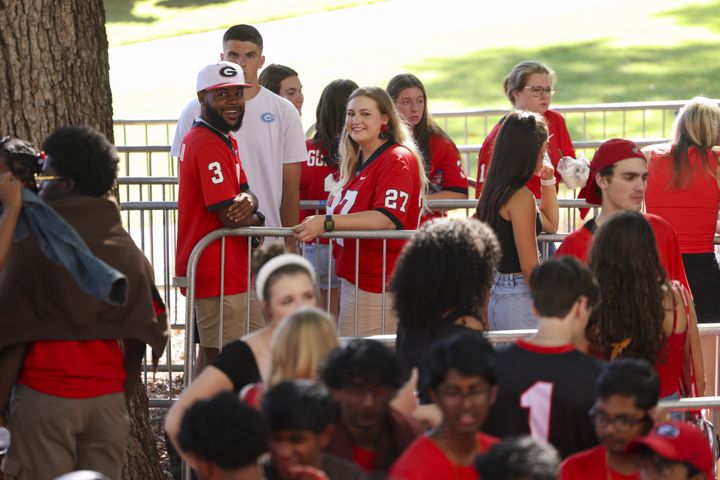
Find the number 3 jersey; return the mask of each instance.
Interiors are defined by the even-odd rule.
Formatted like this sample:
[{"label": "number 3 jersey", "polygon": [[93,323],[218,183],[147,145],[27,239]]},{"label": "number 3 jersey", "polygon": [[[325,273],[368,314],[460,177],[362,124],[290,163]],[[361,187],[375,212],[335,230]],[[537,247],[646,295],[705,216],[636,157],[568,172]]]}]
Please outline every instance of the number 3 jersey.
[{"label": "number 3 jersey", "polygon": [[498,385],[498,396],[483,427],[486,433],[503,438],[514,435],[530,434],[534,437],[541,438],[554,445],[563,458],[571,454],[598,445],[593,424],[588,413],[595,401],[595,382],[606,363],[582,353],[570,345],[555,347],[538,346],[520,339],[514,344],[498,350],[496,361]]},{"label": "number 3 jersey", "polygon": [[[389,218],[398,230],[415,230],[418,226],[421,210],[421,186],[418,162],[410,151],[403,147],[388,141],[376,150],[361,166],[353,178],[339,191],[332,194],[329,199],[328,214],[348,214],[372,210],[376,210]],[[385,279],[383,276],[383,240],[357,240],[348,238],[339,241],[335,253],[337,275],[355,284],[357,275],[357,283],[360,289],[380,294],[384,282],[390,277],[405,240],[387,240]],[[357,246],[359,242],[359,252],[358,271],[355,270]]]},{"label": "number 3 jersey", "polygon": [[[232,204],[235,196],[249,188],[245,174],[240,163],[236,140],[230,135],[226,135],[202,121],[197,121],[183,139],[179,162],[178,227],[176,265],[176,276],[185,276],[190,253],[201,238],[212,231],[224,227],[216,212]],[[248,252],[247,238],[242,237],[226,237],[225,245],[224,294],[231,295],[247,291],[247,274]],[[199,259],[196,275],[196,298],[220,296],[221,258],[221,241],[217,240],[208,246]]]}]

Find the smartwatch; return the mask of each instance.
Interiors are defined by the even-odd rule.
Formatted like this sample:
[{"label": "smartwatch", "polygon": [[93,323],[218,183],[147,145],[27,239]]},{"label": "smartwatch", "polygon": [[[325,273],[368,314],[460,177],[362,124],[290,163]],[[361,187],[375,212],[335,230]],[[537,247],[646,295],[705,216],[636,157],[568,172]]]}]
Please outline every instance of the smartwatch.
[{"label": "smartwatch", "polygon": [[332,232],[335,228],[335,224],[331,214],[327,214],[325,217],[324,226],[325,231],[328,232]]}]

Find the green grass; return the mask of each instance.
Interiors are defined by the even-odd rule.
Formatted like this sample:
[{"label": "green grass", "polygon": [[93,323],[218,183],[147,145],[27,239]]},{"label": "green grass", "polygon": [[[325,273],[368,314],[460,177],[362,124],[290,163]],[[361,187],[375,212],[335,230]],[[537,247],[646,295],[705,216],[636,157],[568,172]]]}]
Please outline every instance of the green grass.
[{"label": "green grass", "polygon": [[106,13],[106,25],[109,43],[113,46],[169,37],[185,34],[196,33],[226,28],[236,23],[257,23],[378,2],[383,0],[197,0],[104,0]]}]

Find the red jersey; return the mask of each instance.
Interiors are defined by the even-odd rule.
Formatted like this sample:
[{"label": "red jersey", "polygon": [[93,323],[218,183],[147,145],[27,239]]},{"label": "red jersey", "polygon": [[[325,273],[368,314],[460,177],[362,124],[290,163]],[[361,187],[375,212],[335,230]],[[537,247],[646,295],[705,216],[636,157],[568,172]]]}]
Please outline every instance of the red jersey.
[{"label": "red jersey", "polygon": [[[563,117],[558,111],[548,110],[543,115],[548,125],[549,134],[548,147],[548,154],[555,169],[555,174],[557,181],[556,190],[562,178],[557,169],[558,162],[564,156],[570,156],[574,158],[576,154]],[[481,192],[490,167],[495,140],[502,124],[504,116],[493,128],[485,139],[479,152],[476,193],[476,198],[479,198]],[[539,200],[541,187],[539,176],[533,175],[526,185]]]},{"label": "red jersey", "polygon": [[561,463],[558,478],[560,480],[640,480],[639,470],[636,474],[627,475],[619,473],[609,468],[607,464],[607,456],[605,447],[601,445],[590,449],[579,452],[568,457]]},{"label": "red jersey", "polygon": [[39,341],[30,343],[25,356],[22,373],[18,382],[39,392],[63,398],[90,398],[124,391],[126,374],[123,365],[123,359],[118,340],[92,340],[88,341]]},{"label": "red jersey", "polygon": [[[669,279],[678,281],[690,292],[689,286],[686,276],[677,236],[669,223],[662,218],[652,214],[643,215],[649,223],[654,234],[660,262],[666,272]],[[584,263],[587,263],[593,235],[597,227],[593,218],[567,236],[556,252],[556,256],[570,255],[576,257]]]},{"label": "red jersey", "polygon": [[[683,254],[714,253],[714,237],[720,204],[720,190],[713,173],[706,170],[695,148],[691,146],[688,152],[691,180],[687,188],[681,189],[671,189],[673,173],[673,158],[670,145],[662,145],[651,150],[648,166],[648,175],[647,190],[645,195],[647,211],[662,217],[670,223],[677,234],[680,250]],[[714,153],[708,152],[712,164],[717,164],[718,158]]]},{"label": "red jersey", "polygon": [[[452,462],[442,450],[429,438],[425,436],[420,436],[409,446],[393,465],[389,473],[389,480],[477,480],[479,477],[473,465],[458,465]],[[477,433],[478,453],[484,453],[492,446],[500,442],[498,438],[482,433]]]},{"label": "red jersey", "polygon": [[[308,153],[308,158],[302,165],[300,183],[300,200],[320,200],[327,202],[328,197],[338,179],[338,170],[330,165],[326,163],[327,153],[326,148],[318,141],[309,139],[305,142]],[[324,208],[320,210],[306,209],[300,209],[300,224],[306,217],[317,214],[324,214]],[[319,239],[320,243],[328,244],[328,239]]]},{"label": "red jersey", "polygon": [[[388,217],[395,225],[396,229],[415,230],[418,225],[421,209],[420,177],[417,161],[409,150],[389,141],[380,147],[358,170],[353,178],[329,199],[328,214],[347,214],[371,210],[379,211]],[[358,286],[363,290],[376,293],[382,292],[383,282],[387,282],[392,273],[398,256],[405,242],[404,240],[387,240],[385,279],[382,278],[383,262],[383,240],[360,240],[359,245],[361,260],[359,264],[359,271],[355,272],[356,239],[345,239],[335,251],[337,275]]]},{"label": "red jersey", "polygon": [[[234,197],[242,191],[248,190],[247,179],[240,163],[236,141],[232,135],[225,135],[204,122],[197,122],[183,139],[179,161],[178,227],[176,263],[176,276],[186,276],[188,259],[193,248],[208,233],[224,227],[216,212],[232,204]],[[230,295],[247,292],[248,247],[246,237],[226,237],[225,246],[224,295]],[[219,239],[208,246],[199,259],[196,278],[196,298],[202,298],[220,296],[221,244]]]},{"label": "red jersey", "polygon": [[[430,170],[428,178],[429,182],[429,193],[437,193],[443,191],[449,191],[464,194],[467,198],[468,192],[468,181],[462,166],[462,161],[458,150],[454,143],[448,138],[440,134],[431,134],[429,141],[429,145],[431,156],[431,161]],[[422,216],[421,223],[433,218],[444,216],[444,213],[436,212],[438,213],[430,213]]]}]

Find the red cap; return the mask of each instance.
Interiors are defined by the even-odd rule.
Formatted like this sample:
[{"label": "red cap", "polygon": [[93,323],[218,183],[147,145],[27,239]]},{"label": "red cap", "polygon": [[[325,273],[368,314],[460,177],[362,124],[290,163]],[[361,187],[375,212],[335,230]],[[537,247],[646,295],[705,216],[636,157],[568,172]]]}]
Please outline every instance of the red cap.
[{"label": "red cap", "polygon": [[587,183],[578,194],[578,198],[583,198],[589,203],[595,205],[602,205],[602,194],[595,180],[596,174],[607,167],[626,159],[631,158],[640,158],[646,160],[640,149],[633,141],[624,139],[611,139],[602,143],[596,151],[590,164],[590,172]]},{"label": "red cap", "polygon": [[690,464],[705,474],[709,480],[714,478],[714,461],[708,440],[700,429],[695,426],[684,422],[675,421],[660,424],[647,436],[634,439],[626,448],[627,452],[637,451],[640,446],[645,446],[661,457],[672,462],[680,462]]}]

